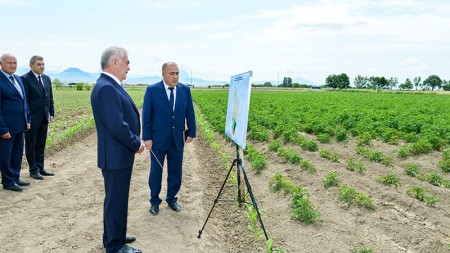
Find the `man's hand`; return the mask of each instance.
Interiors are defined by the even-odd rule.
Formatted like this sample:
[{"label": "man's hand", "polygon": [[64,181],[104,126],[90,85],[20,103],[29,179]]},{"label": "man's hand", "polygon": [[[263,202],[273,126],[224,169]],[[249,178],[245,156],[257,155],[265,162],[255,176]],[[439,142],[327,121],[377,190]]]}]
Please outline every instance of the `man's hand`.
[{"label": "man's hand", "polygon": [[31,127],[31,124],[29,123],[27,123],[27,129],[28,131]]},{"label": "man's hand", "polygon": [[145,147],[145,146],[142,142],[141,145],[139,149],[136,153],[139,154],[143,152]]},{"label": "man's hand", "polygon": [[153,142],[152,144],[152,140],[146,140],[145,142],[144,140],[145,147],[149,150],[151,150]]},{"label": "man's hand", "polygon": [[186,140],[186,143],[189,143],[193,141],[193,138],[189,136],[188,136]]},{"label": "man's hand", "polygon": [[4,134],[1,136],[3,139],[10,139],[11,137],[10,133],[8,132]]},{"label": "man's hand", "polygon": [[50,118],[49,122],[52,122],[54,118],[53,116],[50,116]]}]

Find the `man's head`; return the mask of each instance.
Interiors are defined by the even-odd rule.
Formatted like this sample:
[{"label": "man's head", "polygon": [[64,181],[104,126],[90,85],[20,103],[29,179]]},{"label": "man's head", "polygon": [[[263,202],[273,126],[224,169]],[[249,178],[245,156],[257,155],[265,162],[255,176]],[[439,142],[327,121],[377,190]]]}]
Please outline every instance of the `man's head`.
[{"label": "man's head", "polygon": [[30,67],[32,71],[36,74],[40,75],[43,74],[45,68],[45,64],[42,56],[35,55],[31,57],[30,62]]},{"label": "man's head", "polygon": [[167,62],[162,65],[162,74],[164,81],[168,86],[175,87],[177,84],[179,80],[179,69],[176,63],[172,62]]},{"label": "man's head", "polygon": [[124,48],[116,47],[108,47],[103,53],[101,59],[101,66],[102,70],[111,74],[117,77],[121,82],[126,79],[128,71],[130,70],[129,65],[128,52]]},{"label": "man's head", "polygon": [[11,75],[16,71],[17,67],[17,60],[15,56],[11,54],[4,54],[0,56],[0,66],[1,70],[10,75]]}]

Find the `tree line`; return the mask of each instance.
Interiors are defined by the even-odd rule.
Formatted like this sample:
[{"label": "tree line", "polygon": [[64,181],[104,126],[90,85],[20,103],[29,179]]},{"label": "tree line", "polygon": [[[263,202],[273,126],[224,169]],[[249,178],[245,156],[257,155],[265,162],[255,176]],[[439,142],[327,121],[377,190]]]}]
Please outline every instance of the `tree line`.
[{"label": "tree line", "polygon": [[[415,90],[421,89],[422,90],[427,90],[431,89],[432,91],[436,89],[438,90],[442,89],[446,91],[450,91],[450,81],[443,80],[437,75],[431,75],[424,80],[419,76],[415,77],[411,82],[411,78],[406,78],[405,82],[399,84],[399,80],[395,77],[387,78],[379,76],[366,77],[359,75],[353,80],[354,87],[361,89],[371,89],[375,90],[388,89],[392,89],[398,85],[399,90],[412,90],[415,86]],[[350,88],[350,80],[347,74],[343,73],[338,75],[334,74],[328,76],[325,81],[325,86],[335,89],[345,89]]]}]

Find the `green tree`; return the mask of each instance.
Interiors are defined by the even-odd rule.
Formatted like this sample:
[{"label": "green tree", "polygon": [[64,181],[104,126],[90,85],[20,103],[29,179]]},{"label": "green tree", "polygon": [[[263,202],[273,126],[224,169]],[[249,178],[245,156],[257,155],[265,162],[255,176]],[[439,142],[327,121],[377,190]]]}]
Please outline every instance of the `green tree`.
[{"label": "green tree", "polygon": [[52,81],[52,85],[56,87],[54,88],[57,89],[62,86],[62,84],[60,80],[56,78]]},{"label": "green tree", "polygon": [[263,86],[267,87],[271,87],[272,86],[271,82],[265,82]]},{"label": "green tree", "polygon": [[391,77],[389,80],[389,84],[391,91],[392,89],[392,88],[397,86],[398,82],[398,78],[396,77]]},{"label": "green tree", "polygon": [[334,89],[338,88],[341,89],[345,89],[350,87],[350,83],[349,78],[346,73],[344,73],[337,75],[333,74],[328,76],[326,79],[325,85]]},{"label": "green tree", "polygon": [[366,77],[364,77],[360,75],[358,75],[354,80],[354,84],[356,88],[366,88],[369,82],[368,78]]},{"label": "green tree", "polygon": [[421,86],[421,77],[419,76],[417,77],[416,77],[413,79],[414,85],[417,91],[417,87],[420,86]]},{"label": "green tree", "polygon": [[373,90],[380,90],[384,88],[389,86],[389,81],[384,77],[377,77],[373,76],[369,78],[369,83],[370,81]]},{"label": "green tree", "polygon": [[282,84],[279,85],[282,87],[292,87],[292,78],[288,77],[284,77],[283,80]]},{"label": "green tree", "polygon": [[442,86],[442,81],[439,76],[435,75],[430,75],[428,78],[423,81],[424,86],[430,86],[432,90],[433,91],[437,86],[440,89]]},{"label": "green tree", "polygon": [[403,90],[403,89],[408,90],[409,90],[413,88],[413,85],[409,78],[406,78],[405,83],[399,85],[399,88]]},{"label": "green tree", "polygon": [[442,87],[444,91],[450,91],[450,80],[448,81],[443,80],[443,84]]}]

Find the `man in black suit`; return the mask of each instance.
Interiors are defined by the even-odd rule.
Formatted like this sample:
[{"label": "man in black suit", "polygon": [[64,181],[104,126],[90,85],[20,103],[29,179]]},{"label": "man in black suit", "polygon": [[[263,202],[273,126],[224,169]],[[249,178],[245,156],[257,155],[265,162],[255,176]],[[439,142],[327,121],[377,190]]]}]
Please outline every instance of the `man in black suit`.
[{"label": "man in black suit", "polygon": [[47,75],[43,74],[45,67],[44,58],[36,55],[31,57],[30,62],[31,71],[21,76],[24,86],[31,117],[31,126],[30,130],[25,132],[25,150],[26,156],[29,166],[30,176],[35,179],[42,180],[44,176],[52,176],[55,174],[44,169],[44,154],[49,121],[50,123],[54,116],[54,104],[51,84],[51,80]]},{"label": "man in black suit", "polygon": [[4,54],[0,56],[0,144],[0,169],[2,177],[2,184],[4,189],[15,191],[23,191],[22,186],[26,186],[31,183],[20,180],[20,172],[23,154],[23,146],[24,142],[23,131],[30,128],[30,116],[25,93],[22,82],[20,77],[14,74],[17,68],[17,61],[16,57],[10,54]]},{"label": "man in black suit", "polygon": [[105,195],[104,204],[104,224],[103,243],[106,253],[143,253],[139,250],[125,244],[132,242],[135,238],[126,236],[127,222],[128,201],[132,171],[135,158],[135,154],[142,153],[144,149],[144,144],[140,137],[140,115],[137,107],[122,85],[130,69],[127,50],[119,47],[110,47],[103,52],[101,59],[102,72],[91,93],[91,103],[97,132],[98,146],[97,144],[98,167],[102,169],[102,174],[104,178]]}]

